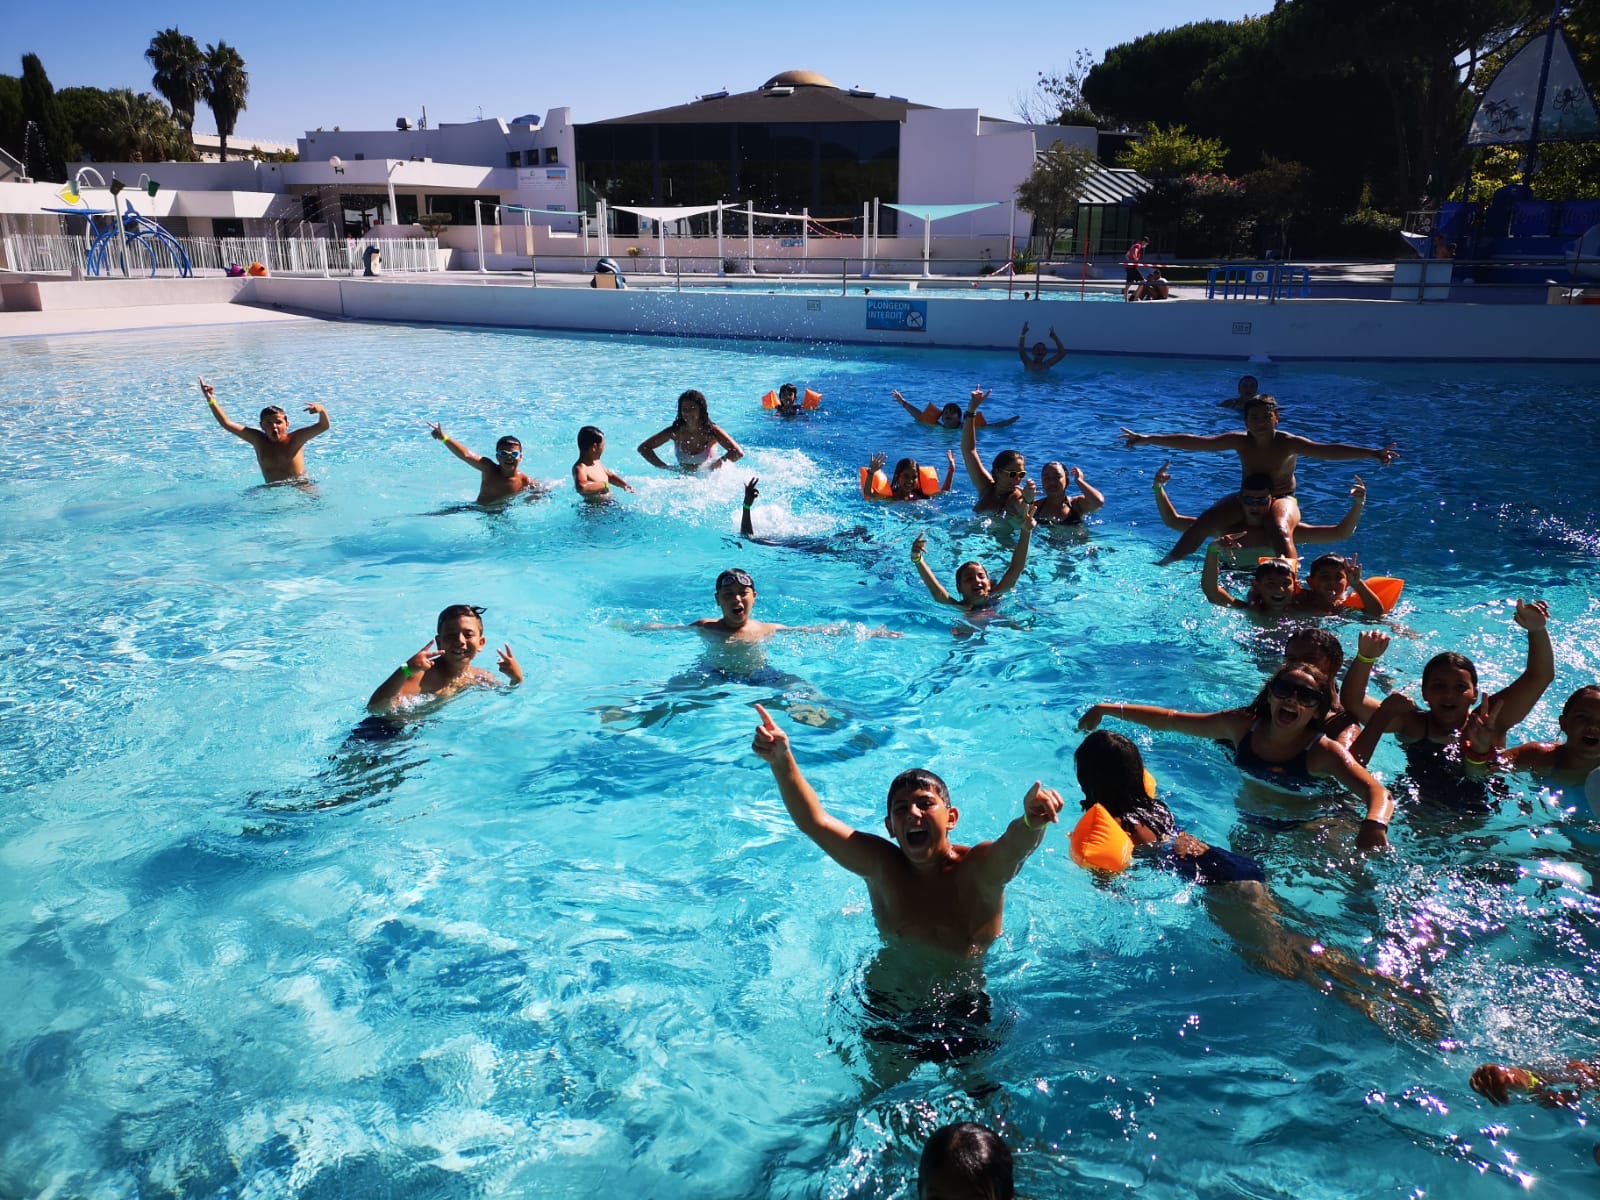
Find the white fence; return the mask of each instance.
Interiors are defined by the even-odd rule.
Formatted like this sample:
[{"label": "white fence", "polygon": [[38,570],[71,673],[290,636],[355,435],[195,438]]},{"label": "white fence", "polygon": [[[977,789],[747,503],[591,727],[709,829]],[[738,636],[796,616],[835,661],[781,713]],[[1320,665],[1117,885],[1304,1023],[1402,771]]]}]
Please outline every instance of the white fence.
[{"label": "white fence", "polygon": [[[365,239],[179,238],[179,242],[188,257],[195,274],[223,275],[232,264],[244,267],[259,262],[274,274],[339,275],[359,273],[363,268],[362,252],[369,243]],[[83,270],[89,245],[83,238],[58,235],[19,235],[0,238],[0,268],[16,272],[66,275]],[[440,271],[439,243],[433,239],[384,239],[373,242],[381,250],[380,269],[387,273],[423,273]],[[178,270],[162,263],[154,274],[171,278]],[[148,259],[141,266],[129,264],[133,274],[150,274]],[[110,260],[116,265],[118,257],[113,253]]]}]

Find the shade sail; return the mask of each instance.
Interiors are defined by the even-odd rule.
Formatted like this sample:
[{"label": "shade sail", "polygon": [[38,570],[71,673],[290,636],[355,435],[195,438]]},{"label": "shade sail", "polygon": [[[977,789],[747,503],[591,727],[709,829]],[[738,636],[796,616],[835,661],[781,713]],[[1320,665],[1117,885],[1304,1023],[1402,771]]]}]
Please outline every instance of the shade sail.
[{"label": "shade sail", "polygon": [[885,202],[885,206],[926,222],[936,221],[948,217],[997,206],[999,201],[961,204],[925,205],[890,203]]},{"label": "shade sail", "polygon": [[673,221],[715,211],[724,206],[717,204],[702,206],[680,207],[640,207],[616,205],[608,205],[611,210],[625,212],[659,222]]}]

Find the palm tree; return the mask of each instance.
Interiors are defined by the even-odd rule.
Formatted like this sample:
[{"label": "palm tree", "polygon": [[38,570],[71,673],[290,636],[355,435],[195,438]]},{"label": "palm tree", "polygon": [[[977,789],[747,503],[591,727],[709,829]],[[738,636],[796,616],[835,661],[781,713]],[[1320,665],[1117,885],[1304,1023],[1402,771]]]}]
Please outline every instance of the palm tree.
[{"label": "palm tree", "polygon": [[245,108],[249,82],[245,62],[235,49],[220,41],[214,45],[207,45],[205,53],[205,82],[203,98],[213,113],[220,142],[220,159],[225,162],[227,157],[227,139],[234,131],[238,113]]},{"label": "palm tree", "polygon": [[182,131],[190,160],[195,158],[192,131],[195,109],[206,84],[206,61],[194,39],[183,34],[175,27],[162,31],[153,37],[144,55],[154,68],[152,84],[171,106],[172,114]]},{"label": "palm tree", "polygon": [[166,159],[169,149],[182,146],[182,138],[173,117],[163,103],[149,93],[135,93],[128,89],[118,89],[108,93],[105,132],[117,149],[117,157],[130,162],[152,162]]}]

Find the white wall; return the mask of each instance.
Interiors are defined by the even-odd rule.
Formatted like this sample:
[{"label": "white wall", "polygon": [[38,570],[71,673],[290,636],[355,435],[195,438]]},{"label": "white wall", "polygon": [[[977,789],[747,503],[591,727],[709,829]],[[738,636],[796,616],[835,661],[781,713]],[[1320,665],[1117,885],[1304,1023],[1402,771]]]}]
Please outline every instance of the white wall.
[{"label": "white wall", "polygon": [[1600,306],[1423,305],[1380,301],[1184,301],[1136,305],[1114,302],[924,299],[898,292],[895,298],[926,304],[926,326],[918,333],[866,329],[867,305],[884,294],[825,297],[752,294],[714,289],[690,292],[516,286],[503,280],[493,284],[273,277],[247,280],[239,298],[245,302],[359,319],[714,337],[989,349],[1013,355],[1021,323],[1054,324],[1069,350],[1077,353],[1217,359],[1240,362],[1259,356],[1282,360],[1427,360],[1600,362]]}]

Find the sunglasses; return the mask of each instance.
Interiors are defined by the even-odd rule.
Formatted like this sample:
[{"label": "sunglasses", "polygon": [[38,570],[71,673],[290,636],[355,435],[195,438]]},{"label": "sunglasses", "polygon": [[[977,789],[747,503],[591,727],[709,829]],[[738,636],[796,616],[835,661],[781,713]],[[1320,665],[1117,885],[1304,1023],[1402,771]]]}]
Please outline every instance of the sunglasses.
[{"label": "sunglasses", "polygon": [[1269,691],[1272,696],[1281,700],[1294,700],[1308,707],[1318,707],[1324,699],[1324,693],[1315,688],[1293,683],[1286,679],[1273,680],[1269,687]]},{"label": "sunglasses", "polygon": [[518,460],[522,457],[522,450],[518,449],[497,449],[496,453],[497,457]]},{"label": "sunglasses", "polygon": [[1267,506],[1271,504],[1271,497],[1257,496],[1240,496],[1241,501],[1244,505],[1252,507]]}]

